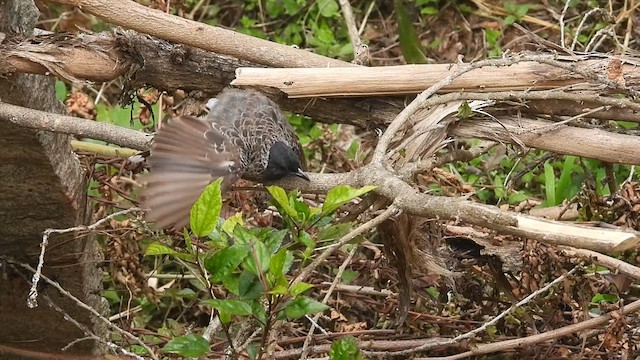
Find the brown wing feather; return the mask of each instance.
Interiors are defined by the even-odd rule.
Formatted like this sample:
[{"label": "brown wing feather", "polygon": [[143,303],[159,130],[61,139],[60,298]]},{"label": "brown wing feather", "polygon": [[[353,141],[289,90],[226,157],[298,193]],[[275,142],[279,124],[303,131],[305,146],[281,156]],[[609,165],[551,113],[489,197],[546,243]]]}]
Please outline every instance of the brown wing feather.
[{"label": "brown wing feather", "polygon": [[152,173],[146,177],[147,186],[143,193],[143,206],[148,209],[147,218],[159,227],[172,227],[178,229],[188,225],[190,209],[206,186],[218,178],[223,177],[222,190],[229,188],[240,176],[239,155],[237,147],[229,142],[227,138],[207,122],[194,117],[182,116],[173,119],[159,130],[154,139],[149,160]]}]

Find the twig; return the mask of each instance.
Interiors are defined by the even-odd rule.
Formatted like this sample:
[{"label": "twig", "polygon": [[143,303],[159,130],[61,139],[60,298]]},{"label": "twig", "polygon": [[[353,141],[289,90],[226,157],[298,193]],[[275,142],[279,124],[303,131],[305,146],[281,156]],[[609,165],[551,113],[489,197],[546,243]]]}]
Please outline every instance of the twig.
[{"label": "twig", "polygon": [[605,267],[633,278],[633,279],[640,280],[640,268],[618,259],[594,251],[583,249],[579,249],[562,245],[561,249],[567,256],[574,257],[579,257],[590,261],[594,261]]},{"label": "twig", "polygon": [[106,217],[101,219],[93,224],[88,226],[82,225],[70,228],[62,229],[48,229],[44,230],[41,245],[41,249],[37,266],[32,278],[32,283],[27,300],[27,304],[30,308],[34,308],[38,306],[37,300],[38,294],[37,286],[42,275],[42,270],[44,263],[44,257],[49,238],[51,234],[61,234],[78,231],[92,231],[106,222],[118,216],[127,214],[132,212],[143,211],[141,208],[134,207],[114,213]]},{"label": "twig", "polygon": [[358,30],[356,26],[355,20],[351,6],[349,0],[339,0],[339,2],[343,16],[347,26],[348,32],[353,49],[355,55],[356,50],[361,43]]},{"label": "twig", "polygon": [[[143,358],[135,354],[128,351],[120,346],[109,341],[104,340],[103,338],[96,335],[85,325],[76,320],[63,309],[54,302],[47,294],[43,294],[43,297],[49,306],[59,313],[62,314],[65,320],[70,322],[83,332],[87,336],[82,339],[77,339],[66,345],[62,350],[65,351],[77,342],[90,339],[102,344],[115,351],[134,358],[138,360],[143,360]],[[11,263],[10,266],[28,283],[29,281],[23,272],[18,270],[15,263]]]},{"label": "twig", "polygon": [[[354,245],[348,255],[339,268],[331,285],[327,291],[322,301],[323,305],[327,303],[333,293],[334,290],[338,283],[341,279],[343,273],[346,268],[350,263],[358,248],[358,247]],[[317,313],[314,317],[306,338],[304,342],[302,352],[301,359],[306,359],[308,356],[309,346],[314,334],[317,322],[322,314],[323,313]]]},{"label": "twig", "polygon": [[420,109],[426,107],[427,100],[443,87],[449,85],[453,80],[466,73],[475,69],[487,66],[508,66],[519,62],[532,60],[524,55],[518,55],[511,58],[482,60],[474,63],[463,64],[459,65],[451,74],[431,86],[420,94],[394,119],[380,139],[374,151],[371,163],[381,163],[389,145],[397,131],[408,121],[410,117]]},{"label": "twig", "polygon": [[612,311],[604,315],[591,319],[543,333],[521,338],[509,340],[488,344],[474,344],[474,350],[450,356],[442,357],[414,358],[417,360],[454,360],[463,359],[475,356],[520,348],[529,347],[547,341],[556,340],[560,337],[590,329],[596,328],[613,319],[617,319],[622,315],[627,315],[640,310],[640,299],[616,311]]},{"label": "twig", "polygon": [[[111,329],[138,344],[146,350],[151,358],[155,360],[159,360],[159,358],[150,347],[137,337],[129,332],[116,326],[90,306],[86,304],[69,292],[56,282],[50,279],[46,275],[42,274],[39,276],[46,282],[58,290],[62,295],[67,297],[79,306],[89,312],[99,320],[107,325]],[[32,272],[35,274],[36,269],[27,264],[20,263],[11,259],[5,258],[3,259],[10,263],[19,266]]]},{"label": "twig", "polygon": [[456,343],[466,339],[469,339],[486,330],[490,326],[494,325],[501,319],[508,315],[518,308],[528,303],[536,297],[546,292],[556,284],[564,280],[569,276],[576,272],[579,266],[576,266],[569,272],[560,276],[542,288],[532,293],[494,318],[480,327],[451,339],[449,339],[437,344],[429,343],[410,349],[396,352],[367,352],[367,356],[404,356],[429,349],[441,345],[447,345]]},{"label": "twig", "polygon": [[301,270],[300,274],[290,283],[294,285],[305,280],[313,271],[318,266],[322,263],[336,250],[350,241],[357,236],[362,234],[377,226],[385,220],[396,214],[400,210],[393,203],[384,211],[372,219],[362,224],[342,237],[335,243],[314,259],[311,263]]},{"label": "twig", "polygon": [[559,19],[560,31],[560,38],[561,44],[560,44],[563,49],[566,49],[565,38],[565,32],[564,28],[565,24],[564,21],[570,2],[570,0],[565,0],[565,5]]},{"label": "twig", "polygon": [[[575,47],[578,41],[578,38],[585,24],[587,19],[597,13],[603,13],[604,11],[603,9],[599,8],[594,8],[586,13],[583,17],[577,28],[576,28],[574,37],[571,46],[570,50],[573,51],[575,50]],[[567,1],[568,5],[569,1]]]}]

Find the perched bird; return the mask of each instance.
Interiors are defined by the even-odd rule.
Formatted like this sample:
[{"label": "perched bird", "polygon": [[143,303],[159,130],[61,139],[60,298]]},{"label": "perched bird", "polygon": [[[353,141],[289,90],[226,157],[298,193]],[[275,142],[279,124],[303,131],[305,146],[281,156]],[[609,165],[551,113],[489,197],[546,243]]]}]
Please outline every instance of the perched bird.
[{"label": "perched bird", "polygon": [[190,209],[206,186],[219,178],[223,178],[222,191],[226,190],[240,178],[258,182],[274,181],[292,175],[310,180],[304,172],[305,164],[299,140],[277,104],[259,92],[248,90],[226,89],[218,97],[207,116],[203,118],[184,116],[175,117],[159,129],[154,139],[149,160],[151,170],[143,196],[143,206],[150,209],[146,216],[159,227],[172,227],[178,229],[189,224]]}]

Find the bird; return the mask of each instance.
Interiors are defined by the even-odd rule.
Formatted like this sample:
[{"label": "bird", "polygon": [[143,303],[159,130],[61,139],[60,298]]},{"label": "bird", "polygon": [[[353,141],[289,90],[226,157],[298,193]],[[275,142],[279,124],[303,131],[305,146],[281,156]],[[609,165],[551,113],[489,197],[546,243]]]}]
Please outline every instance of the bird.
[{"label": "bird", "polygon": [[188,225],[190,210],[206,186],[221,177],[221,189],[224,193],[240,178],[256,182],[271,182],[290,176],[296,176],[309,182],[302,147],[295,132],[276,103],[258,91],[227,88],[218,95],[207,116],[199,117],[181,115],[171,119],[157,131],[151,147],[149,159],[150,171],[146,178],[146,186],[142,193],[142,205],[148,209],[146,218],[160,228],[180,229]]}]

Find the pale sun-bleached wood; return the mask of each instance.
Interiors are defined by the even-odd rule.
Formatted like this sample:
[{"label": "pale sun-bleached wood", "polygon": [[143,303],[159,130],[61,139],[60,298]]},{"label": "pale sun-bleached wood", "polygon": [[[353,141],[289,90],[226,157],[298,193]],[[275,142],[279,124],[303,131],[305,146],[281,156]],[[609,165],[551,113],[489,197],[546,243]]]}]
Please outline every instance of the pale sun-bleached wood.
[{"label": "pale sun-bleached wood", "polygon": [[[288,69],[262,68],[238,68],[232,85],[241,86],[262,86],[278,88],[291,98],[314,97],[367,96],[414,94],[424,90],[455,71],[459,64],[429,64],[427,65],[406,65],[379,67],[335,68],[310,68]],[[451,84],[444,87],[440,92],[471,91],[544,90],[582,83],[584,79],[563,69],[532,61],[528,61],[503,67],[487,67],[476,69],[455,79]],[[576,67],[582,69],[590,69],[598,73],[606,72],[610,60],[586,60],[575,63]],[[627,85],[637,84],[640,79],[640,71],[629,64],[622,67]]]}]

